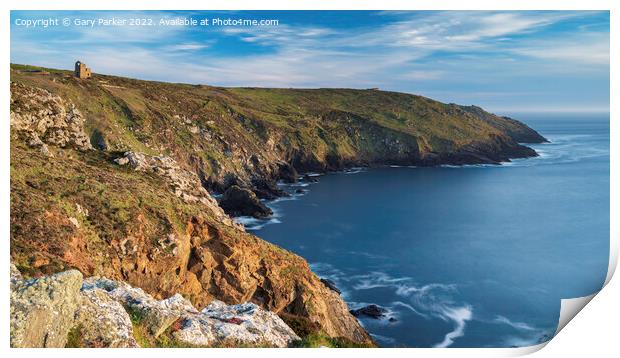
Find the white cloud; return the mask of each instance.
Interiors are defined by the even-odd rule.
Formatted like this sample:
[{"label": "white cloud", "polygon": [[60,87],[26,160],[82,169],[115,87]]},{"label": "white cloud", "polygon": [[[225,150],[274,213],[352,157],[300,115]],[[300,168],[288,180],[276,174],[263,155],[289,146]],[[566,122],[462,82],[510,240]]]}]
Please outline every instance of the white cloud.
[{"label": "white cloud", "polygon": [[181,43],[173,45],[172,45],[165,47],[166,52],[167,51],[193,51],[202,50],[210,47],[212,43]]},{"label": "white cloud", "polygon": [[593,65],[609,65],[610,59],[610,46],[609,33],[592,33],[583,35],[579,34],[571,38],[562,39],[558,40],[536,41],[524,46],[514,48],[511,51],[517,54],[551,61],[551,63],[559,64],[575,62],[580,64]]},{"label": "white cloud", "polygon": [[[401,14],[398,21],[379,26],[337,29],[318,26],[289,26],[243,28],[229,27],[220,29],[205,41],[188,40],[181,31],[187,31],[179,27],[166,28],[160,33],[139,34],[127,29],[122,32],[81,32],[70,47],[54,42],[45,43],[17,35],[12,37],[11,61],[31,64],[33,59],[41,59],[40,65],[69,69],[76,57],[89,64],[96,72],[148,79],[230,86],[291,87],[345,87],[362,88],[377,87],[402,91],[430,93],[440,88],[461,91],[461,96],[442,95],[443,100],[454,101],[458,99],[481,105],[485,99],[502,97],[509,101],[512,96],[524,101],[530,96],[545,97],[536,87],[512,89],[515,77],[541,78],[561,73],[571,76],[594,73],[603,77],[608,71],[609,55],[609,34],[576,26],[574,31],[565,31],[560,39],[532,34],[565,19],[589,15],[578,12],[455,12],[418,12]],[[248,43],[239,46],[262,46],[266,51],[245,52],[242,56],[218,53],[215,45],[221,35],[234,37]]]}]

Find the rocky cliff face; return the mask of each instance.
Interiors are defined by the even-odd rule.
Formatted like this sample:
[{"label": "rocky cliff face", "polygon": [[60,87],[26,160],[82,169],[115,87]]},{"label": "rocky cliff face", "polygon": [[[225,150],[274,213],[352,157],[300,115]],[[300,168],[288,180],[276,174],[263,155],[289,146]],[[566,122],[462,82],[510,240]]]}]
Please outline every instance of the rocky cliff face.
[{"label": "rocky cliff face", "polygon": [[[246,204],[239,207],[240,200],[223,201],[221,205],[239,213],[252,204],[268,215],[258,199],[281,195],[275,180],[296,181],[300,172],[340,169],[352,165],[409,164],[417,165],[493,163],[536,154],[530,149],[517,143],[526,134],[535,139],[527,126],[512,120],[437,102],[423,97],[381,91],[232,89],[149,82],[97,75],[89,80],[78,80],[61,71],[48,71],[43,74],[22,73],[19,66],[13,66],[11,90],[11,259],[28,278],[77,268],[84,276],[103,276],[141,288],[155,300],[165,300],[179,293],[200,310],[217,300],[229,305],[252,303],[283,318],[300,336],[316,332],[360,344],[372,344],[368,335],[338,295],[318,279],[302,258],[245,232],[223,210],[208,191],[229,191],[227,198],[240,196]],[[85,307],[76,314],[86,319],[94,308],[120,312],[108,292],[82,292]],[[126,322],[119,318],[118,338],[109,345],[131,345]],[[25,345],[62,344],[52,335],[35,337]],[[190,336],[217,337],[217,333],[193,323]],[[46,323],[49,318],[44,313],[34,321]]]}]

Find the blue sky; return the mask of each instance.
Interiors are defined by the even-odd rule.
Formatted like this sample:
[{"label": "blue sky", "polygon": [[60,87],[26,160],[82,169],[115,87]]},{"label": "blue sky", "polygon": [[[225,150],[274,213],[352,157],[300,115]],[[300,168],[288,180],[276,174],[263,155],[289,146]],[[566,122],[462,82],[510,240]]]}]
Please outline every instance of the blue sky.
[{"label": "blue sky", "polygon": [[[228,86],[294,87],[314,88],[321,87],[378,88],[424,95],[446,102],[478,105],[498,113],[528,112],[607,112],[609,108],[609,12],[541,11],[416,11],[245,11],[225,12],[203,11],[12,11],[11,16],[11,62],[70,69],[77,58],[85,62],[96,72],[144,79]],[[49,17],[81,19],[149,17],[156,22],[163,18],[192,17],[196,19],[209,18],[278,19],[279,26],[246,27],[238,26],[197,27],[169,26],[66,27],[30,28],[16,25],[16,19],[37,19]]]}]

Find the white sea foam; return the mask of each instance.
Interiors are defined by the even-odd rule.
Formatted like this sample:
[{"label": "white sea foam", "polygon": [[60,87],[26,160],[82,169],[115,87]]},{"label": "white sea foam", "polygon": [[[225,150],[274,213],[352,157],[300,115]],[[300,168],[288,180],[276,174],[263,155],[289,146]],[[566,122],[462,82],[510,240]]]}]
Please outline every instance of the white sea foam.
[{"label": "white sea foam", "polygon": [[244,226],[246,230],[252,231],[256,231],[261,229],[265,226],[271,224],[277,224],[282,222],[278,218],[274,217],[267,219],[257,219],[253,217],[245,216],[235,217],[234,221]]},{"label": "white sea foam", "polygon": [[398,288],[402,283],[409,282],[411,279],[407,277],[397,278],[391,277],[385,273],[381,272],[370,272],[372,273],[361,275],[356,275],[350,278],[359,282],[353,285],[355,290],[365,290],[382,287],[393,287]]},{"label": "white sea foam", "polygon": [[428,319],[429,318],[428,315],[425,314],[421,312],[416,309],[411,305],[400,301],[395,301],[391,303],[394,306],[398,306],[403,307],[408,309],[414,313],[418,315]]},{"label": "white sea foam", "polygon": [[236,217],[232,219],[237,223],[244,225],[247,228],[248,225],[254,225],[259,222],[262,220],[260,220],[250,216],[239,216],[241,217]]},{"label": "white sea foam", "polygon": [[404,308],[427,319],[438,319],[449,322],[453,322],[454,326],[453,330],[445,334],[443,340],[434,346],[441,347],[449,347],[455,339],[464,335],[467,322],[473,319],[473,308],[468,304],[455,302],[454,297],[458,291],[455,284],[432,283],[424,285],[416,285],[411,277],[393,277],[383,272],[371,272],[367,274],[345,277],[346,280],[352,281],[354,290],[367,290],[379,288],[392,288],[396,295],[406,298],[410,302],[395,301],[387,308],[391,310],[393,315],[397,315],[398,308]]},{"label": "white sea foam", "polygon": [[343,174],[347,174],[348,175],[353,174],[357,174],[363,172],[365,172],[367,169],[363,167],[354,167],[349,169],[348,169],[344,171],[343,170]]},{"label": "white sea foam", "polygon": [[446,334],[443,340],[439,343],[433,346],[439,348],[443,348],[448,347],[453,344],[455,338],[463,336],[465,330],[466,322],[472,319],[473,316],[471,306],[455,307],[443,307],[439,314],[442,316],[453,321],[455,324],[454,330]]},{"label": "white sea foam", "polygon": [[512,321],[506,317],[499,315],[494,319],[494,322],[508,325],[516,329],[528,331],[533,331],[537,330],[536,328],[531,326],[526,323],[522,322],[514,322]]},{"label": "white sea foam", "polygon": [[526,347],[536,345],[547,341],[551,339],[553,335],[552,333],[546,333],[545,331],[539,330],[534,334],[529,337],[511,336],[503,339],[503,347]]},{"label": "white sea foam", "polygon": [[280,202],[287,201],[299,200],[298,196],[292,195],[288,196],[285,196],[279,197],[273,200],[265,202],[267,203],[265,204],[273,210],[272,204],[276,204]]},{"label": "white sea foam", "polygon": [[282,186],[287,187],[295,187],[293,188],[300,187],[306,187],[310,185],[310,183],[304,182],[294,182],[296,183],[282,184]]},{"label": "white sea foam", "polygon": [[595,144],[591,142],[592,138],[596,140],[594,135],[586,134],[552,135],[548,137],[550,143],[532,144],[527,144],[538,153],[539,157],[514,159],[508,163],[504,163],[503,166],[508,167],[527,167],[536,165],[566,164],[610,155],[608,148],[598,148]]}]

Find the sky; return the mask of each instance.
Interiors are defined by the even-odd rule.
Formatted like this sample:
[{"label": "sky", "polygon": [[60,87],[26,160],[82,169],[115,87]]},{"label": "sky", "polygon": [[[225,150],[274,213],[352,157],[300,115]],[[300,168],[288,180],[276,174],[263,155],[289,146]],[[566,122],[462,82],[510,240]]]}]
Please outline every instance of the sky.
[{"label": "sky", "polygon": [[[85,62],[94,72],[142,79],[224,86],[290,87],[309,88],[327,87],[370,88],[419,94],[445,102],[467,105],[475,104],[499,114],[522,112],[609,112],[609,55],[610,27],[609,12],[583,11],[245,11],[11,11],[11,62],[71,70],[76,59]],[[151,19],[153,26],[80,26],[74,20],[113,19]],[[213,19],[278,20],[278,25],[253,26],[213,25]],[[160,20],[209,19],[210,26],[167,25]],[[61,25],[26,27],[26,20],[58,18]],[[69,19],[69,26],[63,26],[62,19]]]}]

